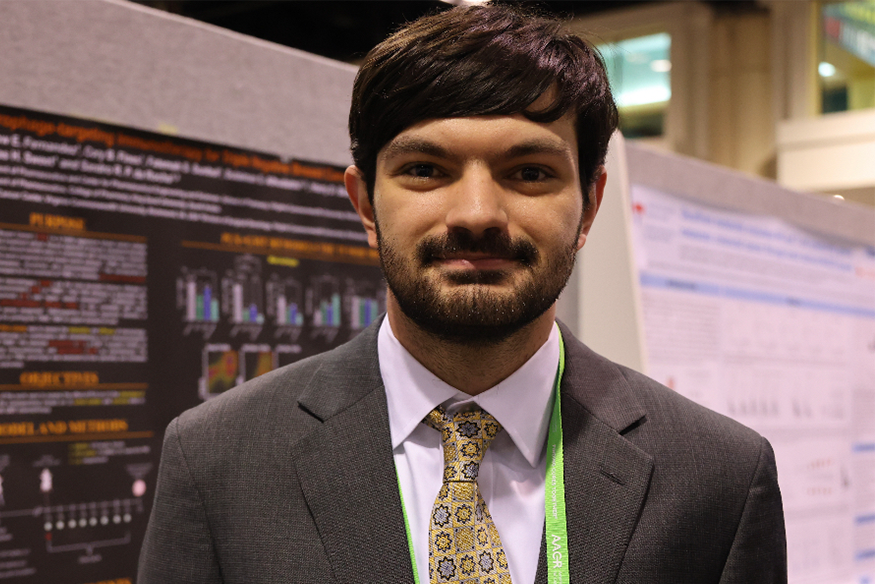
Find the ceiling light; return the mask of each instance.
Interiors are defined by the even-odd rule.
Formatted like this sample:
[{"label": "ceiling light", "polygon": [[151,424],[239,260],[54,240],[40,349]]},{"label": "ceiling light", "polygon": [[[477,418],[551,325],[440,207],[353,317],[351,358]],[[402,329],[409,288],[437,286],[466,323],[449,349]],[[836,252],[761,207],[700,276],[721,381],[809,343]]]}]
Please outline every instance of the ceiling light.
[{"label": "ceiling light", "polygon": [[666,73],[670,71],[672,67],[671,61],[666,59],[658,59],[650,62],[650,67],[654,72],[661,73]]},{"label": "ceiling light", "polygon": [[831,77],[836,74],[836,67],[830,63],[826,62],[821,62],[818,66],[818,71],[821,76],[826,78]]}]

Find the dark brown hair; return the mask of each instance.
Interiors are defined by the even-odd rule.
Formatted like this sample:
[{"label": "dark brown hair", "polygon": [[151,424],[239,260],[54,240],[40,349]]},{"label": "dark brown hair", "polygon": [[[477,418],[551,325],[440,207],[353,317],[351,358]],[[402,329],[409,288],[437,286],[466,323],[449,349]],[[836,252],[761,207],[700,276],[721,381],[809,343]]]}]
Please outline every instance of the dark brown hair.
[{"label": "dark brown hair", "polygon": [[[604,163],[609,140],[618,123],[617,109],[612,96],[603,61],[597,51],[578,36],[566,31],[558,20],[525,12],[518,7],[499,5],[482,5],[456,8],[421,18],[405,26],[369,52],[355,79],[349,121],[352,155],[356,165],[364,174],[369,196],[373,197],[377,156],[380,149],[406,128],[426,119],[487,115],[511,115],[519,113],[538,123],[550,123],[571,112],[575,117],[581,183],[585,205],[589,205],[588,192],[596,179],[597,168]],[[530,112],[527,108],[550,88],[555,88],[555,100],[545,109]]]}]

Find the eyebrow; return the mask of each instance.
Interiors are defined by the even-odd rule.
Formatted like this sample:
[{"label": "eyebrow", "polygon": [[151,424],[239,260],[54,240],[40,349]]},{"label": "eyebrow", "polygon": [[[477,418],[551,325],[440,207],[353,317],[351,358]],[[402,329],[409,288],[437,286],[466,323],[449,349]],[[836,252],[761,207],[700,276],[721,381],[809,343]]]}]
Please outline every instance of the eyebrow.
[{"label": "eyebrow", "polygon": [[402,137],[394,140],[387,145],[383,155],[386,158],[413,153],[424,154],[440,158],[451,158],[452,156],[448,150],[433,142],[418,138],[406,137]]},{"label": "eyebrow", "polygon": [[558,142],[551,140],[536,140],[538,139],[520,143],[513,146],[505,152],[505,156],[509,158],[513,158],[536,154],[540,154],[559,155],[564,156],[572,154],[572,149],[564,142]]},{"label": "eyebrow", "polygon": [[[440,158],[450,159],[455,157],[449,150],[431,141],[419,138],[409,137],[400,137],[388,144],[382,156],[388,158],[413,153],[429,155]],[[573,154],[571,147],[563,142],[535,139],[513,145],[502,153],[503,158],[515,158],[538,154],[569,156]]]}]

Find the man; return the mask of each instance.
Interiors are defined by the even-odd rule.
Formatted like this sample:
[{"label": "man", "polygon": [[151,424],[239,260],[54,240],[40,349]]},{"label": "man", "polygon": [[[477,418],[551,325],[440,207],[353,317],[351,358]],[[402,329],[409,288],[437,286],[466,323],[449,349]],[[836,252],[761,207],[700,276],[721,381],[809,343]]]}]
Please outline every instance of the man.
[{"label": "man", "polygon": [[381,582],[548,582],[601,583],[758,583],[786,581],[783,517],[771,447],[756,433],[688,401],[651,380],[595,355],[554,322],[555,304],[598,211],[605,185],[604,158],[618,119],[602,63],[591,47],[553,22],[498,5],[455,9],[414,22],[370,52],[356,80],[349,123],[355,164],[346,171],[346,187],[373,246],[379,250],[388,286],[387,317],[338,349],[260,377],[177,418],[167,430],[155,504],[141,557],[139,583]]}]

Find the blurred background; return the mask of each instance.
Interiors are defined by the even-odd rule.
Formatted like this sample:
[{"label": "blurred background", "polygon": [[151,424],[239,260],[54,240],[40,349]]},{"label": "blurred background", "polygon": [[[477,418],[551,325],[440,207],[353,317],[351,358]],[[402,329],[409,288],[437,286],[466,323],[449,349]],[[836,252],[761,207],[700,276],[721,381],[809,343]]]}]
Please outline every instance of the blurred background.
[{"label": "blurred background", "polygon": [[[140,0],[136,3],[198,20],[259,38],[353,64],[357,64],[365,53],[404,23],[429,13],[446,10],[456,4],[473,4],[477,2],[429,0],[335,0],[323,1],[313,0],[293,1],[259,0]],[[584,1],[529,1],[517,3],[571,19],[576,17],[647,4],[647,0]],[[755,5],[755,0],[740,0],[736,2],[706,2],[720,10],[748,10]]]},{"label": "blurred background", "polygon": [[[607,62],[621,110],[623,135],[675,153],[691,156],[780,182],[783,186],[875,205],[875,4],[871,1],[765,0],[658,2],[620,1],[564,1],[526,3],[564,17],[600,47]],[[437,1],[258,1],[140,0],[141,4],[355,65],[368,50],[401,24],[429,12],[447,9],[452,3]]]}]

